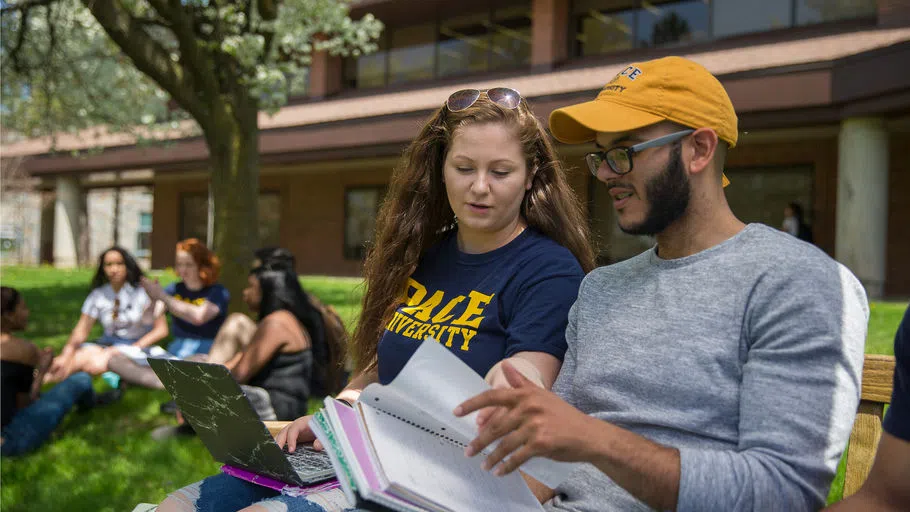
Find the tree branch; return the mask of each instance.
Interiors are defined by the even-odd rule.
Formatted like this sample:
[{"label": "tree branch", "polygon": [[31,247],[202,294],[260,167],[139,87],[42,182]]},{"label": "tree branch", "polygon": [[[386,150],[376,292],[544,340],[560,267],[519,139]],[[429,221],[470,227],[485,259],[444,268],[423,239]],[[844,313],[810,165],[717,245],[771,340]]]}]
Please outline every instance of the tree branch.
[{"label": "tree branch", "polygon": [[168,52],[145,31],[141,23],[135,20],[119,0],[96,1],[92,0],[82,0],[83,4],[87,7],[108,35],[133,62],[137,69],[147,75],[156,82],[165,90],[188,112],[203,126],[207,116],[208,108],[199,98],[187,78],[185,68],[172,61]]}]

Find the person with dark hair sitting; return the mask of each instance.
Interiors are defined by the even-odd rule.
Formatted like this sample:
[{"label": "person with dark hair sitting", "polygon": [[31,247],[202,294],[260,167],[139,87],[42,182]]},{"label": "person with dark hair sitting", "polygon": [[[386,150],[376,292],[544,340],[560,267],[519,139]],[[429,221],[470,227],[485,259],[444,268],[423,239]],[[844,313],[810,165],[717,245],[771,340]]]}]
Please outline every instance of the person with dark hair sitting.
[{"label": "person with dark hair sitting", "polygon": [[3,286],[0,290],[0,302],[2,306],[2,322],[0,326],[0,380],[2,419],[2,437],[0,441],[0,454],[7,456],[20,455],[37,449],[47,440],[69,411],[76,405],[90,407],[112,401],[117,395],[104,394],[97,397],[93,391],[91,376],[84,372],[74,373],[44,394],[40,394],[41,382],[53,359],[52,348],[40,349],[33,343],[12,334],[26,328],[30,312],[20,293],[14,288]]},{"label": "person with dark hair sitting", "polygon": [[127,383],[155,389],[163,389],[160,381],[146,362],[146,357],[166,357],[187,358],[198,355],[207,355],[212,348],[216,336],[225,322],[230,295],[227,289],[217,282],[221,264],[216,255],[197,239],[191,238],[177,243],[175,259],[175,270],[181,280],[164,288],[158,282],[143,278],[139,281],[151,299],[162,303],[173,318],[172,330],[175,338],[167,347],[166,351],[156,346],[145,350],[133,347],[128,350],[121,348],[122,353],[114,354],[108,362],[108,368],[123,378]]},{"label": "person with dark hair sitting", "polygon": [[[54,361],[45,380],[58,382],[79,371],[85,371],[93,375],[99,375],[107,370],[109,359],[118,352],[117,345],[131,345],[139,349],[147,349],[168,335],[169,331],[162,307],[156,305],[139,283],[143,274],[135,260],[125,249],[115,246],[103,252],[99,258],[98,267],[92,281],[91,292],[83,304],[80,318],[61,353]],[[96,320],[104,327],[104,335],[93,343],[86,343]]]}]

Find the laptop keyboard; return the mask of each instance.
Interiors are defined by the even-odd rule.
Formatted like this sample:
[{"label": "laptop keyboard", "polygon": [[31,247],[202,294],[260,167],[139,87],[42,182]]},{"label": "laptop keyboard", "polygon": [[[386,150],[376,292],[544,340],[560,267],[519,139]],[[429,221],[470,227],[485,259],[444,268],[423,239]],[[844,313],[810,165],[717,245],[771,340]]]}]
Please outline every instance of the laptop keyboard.
[{"label": "laptop keyboard", "polygon": [[303,475],[321,472],[332,469],[331,461],[325,452],[298,447],[298,449],[293,453],[284,452],[287,458],[296,472]]}]

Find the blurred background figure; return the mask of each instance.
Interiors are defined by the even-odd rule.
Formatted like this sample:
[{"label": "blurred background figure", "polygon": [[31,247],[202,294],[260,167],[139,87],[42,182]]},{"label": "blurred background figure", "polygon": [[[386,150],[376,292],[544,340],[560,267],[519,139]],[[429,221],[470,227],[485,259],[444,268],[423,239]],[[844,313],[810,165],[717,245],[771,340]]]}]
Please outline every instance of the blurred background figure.
[{"label": "blurred background figure", "polygon": [[797,202],[790,202],[784,209],[784,220],[781,229],[789,234],[807,242],[812,243],[812,235],[811,228],[805,220],[802,207]]}]

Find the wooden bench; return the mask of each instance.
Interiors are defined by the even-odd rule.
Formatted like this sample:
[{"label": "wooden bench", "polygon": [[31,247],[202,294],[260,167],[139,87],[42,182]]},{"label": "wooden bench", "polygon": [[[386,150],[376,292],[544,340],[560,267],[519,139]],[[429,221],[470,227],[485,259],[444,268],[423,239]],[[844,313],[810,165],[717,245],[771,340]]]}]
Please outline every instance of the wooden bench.
[{"label": "wooden bench", "polygon": [[872,465],[882,432],[882,422],[885,404],[890,403],[892,391],[895,360],[893,356],[873,355],[866,355],[863,367],[861,401],[855,419],[848,446],[843,497],[847,497],[858,491],[867,477]]},{"label": "wooden bench", "polygon": [[[884,411],[884,405],[890,403],[892,391],[895,360],[893,356],[873,355],[866,355],[863,368],[861,398],[849,441],[845,472],[844,497],[854,494],[861,486],[867,477],[872,465],[882,432],[882,422]],[[265,425],[274,437],[280,430],[291,422],[285,421],[264,421]]]},{"label": "wooden bench", "polygon": [[272,436],[276,436],[280,431],[285,426],[291,423],[290,421],[263,421]]}]

